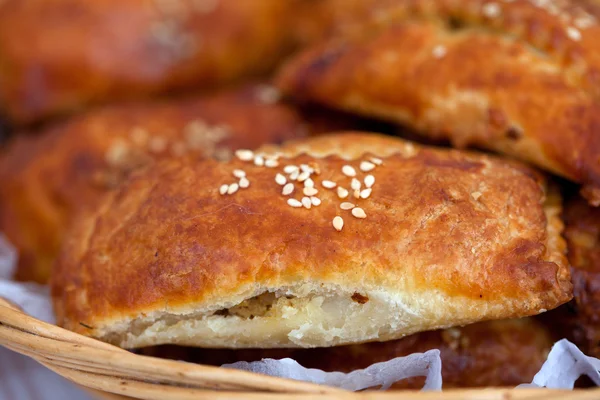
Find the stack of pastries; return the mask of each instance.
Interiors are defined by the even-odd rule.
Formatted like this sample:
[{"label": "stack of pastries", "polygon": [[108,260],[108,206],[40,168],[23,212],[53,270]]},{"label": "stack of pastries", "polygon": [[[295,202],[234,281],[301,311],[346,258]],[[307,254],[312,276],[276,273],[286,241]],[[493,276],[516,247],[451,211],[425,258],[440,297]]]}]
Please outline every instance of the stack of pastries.
[{"label": "stack of pastries", "polygon": [[[217,365],[243,360],[292,357],[307,367],[346,372],[385,360],[435,348],[442,350],[444,387],[509,386],[532,380],[555,341],[566,336],[590,356],[600,355],[600,162],[600,7],[591,0],[536,1],[532,0],[255,0],[91,0],[5,0],[0,3],[0,112],[12,133],[0,152],[0,230],[19,251],[16,280],[50,283],[58,323],[69,330],[145,354]],[[424,382],[414,379],[396,383],[396,388],[418,388]]]}]

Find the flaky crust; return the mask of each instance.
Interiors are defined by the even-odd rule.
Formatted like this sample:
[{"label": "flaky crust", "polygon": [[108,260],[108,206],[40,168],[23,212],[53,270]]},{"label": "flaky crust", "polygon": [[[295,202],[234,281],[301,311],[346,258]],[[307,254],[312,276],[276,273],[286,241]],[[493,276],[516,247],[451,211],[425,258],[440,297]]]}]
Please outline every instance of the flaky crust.
[{"label": "flaky crust", "polygon": [[243,76],[253,75],[270,70],[291,45],[288,28],[296,0],[283,1],[279,0],[244,1],[234,0],[123,0],[119,1],[97,0],[5,0],[0,3],[0,105],[15,123],[27,123],[94,104],[142,98],[198,88],[206,88],[229,82]]},{"label": "flaky crust", "polygon": [[593,205],[600,205],[600,137],[597,133],[600,119],[600,27],[597,22],[598,6],[583,1],[539,2],[516,0],[512,2],[475,0],[460,1],[446,0],[421,1],[368,0],[364,2],[352,2],[346,13],[342,8],[329,18],[333,38],[310,48],[292,59],[280,73],[279,85],[292,96],[404,124],[435,138],[448,138],[458,147],[472,145],[508,154],[530,162],[584,185],[583,193]]},{"label": "flaky crust", "polygon": [[[443,385],[444,389],[451,388],[480,387],[508,387],[531,381],[546,359],[553,342],[552,338],[545,326],[531,318],[516,320],[489,321],[456,328],[418,333],[396,341],[332,347],[325,349],[253,349],[249,350],[199,349],[171,346],[162,346],[140,350],[141,354],[218,366],[239,361],[255,361],[267,358],[279,359],[288,357],[294,359],[307,368],[316,368],[328,371],[350,372],[357,369],[365,368],[374,363],[387,361],[395,357],[400,357],[437,348],[441,351]],[[421,389],[425,379],[410,379],[393,385],[392,389]]]},{"label": "flaky crust", "polygon": [[[486,156],[450,150],[421,148],[411,143],[372,134],[351,134],[312,139],[283,147],[277,168],[266,168],[236,159],[230,162],[173,160],[133,175],[129,181],[104,199],[99,209],[80,218],[61,252],[52,282],[56,314],[63,327],[129,348],[168,343],[208,347],[313,347],[398,338],[411,333],[484,320],[532,315],[562,304],[572,296],[555,204],[545,207],[545,195],[540,177],[530,170]],[[367,176],[357,167],[372,154],[382,157],[384,163],[370,172],[375,178],[372,194],[361,199],[347,198],[364,209],[367,218],[354,218],[350,211],[342,211],[336,190],[322,188],[322,180],[331,180],[349,189],[350,178],[340,172],[344,165],[353,164],[361,181]],[[274,177],[285,165],[311,165],[321,173],[312,175],[321,204],[310,209],[290,207]],[[236,182],[232,175],[234,170],[243,169],[251,185],[230,195],[220,195],[221,185]],[[331,225],[336,214],[346,221],[340,232]],[[293,197],[299,199],[303,184],[297,183]]]},{"label": "flaky crust", "polygon": [[550,324],[557,337],[565,337],[577,344],[585,354],[595,357],[600,357],[600,209],[590,208],[582,198],[572,198],[565,206],[564,218],[566,226],[565,235],[568,246],[568,252],[574,289],[574,300],[542,317],[543,321]]},{"label": "flaky crust", "polygon": [[254,148],[265,143],[278,142],[306,135],[303,120],[294,110],[277,102],[273,95],[273,88],[265,85],[249,85],[242,88],[199,98],[159,103],[122,104],[88,112],[69,121],[46,129],[34,136],[18,134],[0,156],[0,229],[19,250],[18,278],[24,280],[46,281],[69,221],[79,209],[92,206],[101,194],[119,184],[130,172],[155,160],[176,156],[211,156],[220,159],[229,159],[236,148]]}]

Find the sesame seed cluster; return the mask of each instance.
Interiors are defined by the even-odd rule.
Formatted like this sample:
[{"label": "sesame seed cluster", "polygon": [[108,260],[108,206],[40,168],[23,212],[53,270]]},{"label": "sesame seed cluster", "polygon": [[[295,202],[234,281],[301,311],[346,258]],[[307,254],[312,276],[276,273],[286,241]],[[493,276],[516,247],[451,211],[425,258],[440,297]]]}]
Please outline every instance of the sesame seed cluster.
[{"label": "sesame seed cluster", "polygon": [[[565,26],[564,31],[567,37],[574,42],[579,42],[582,38],[582,31],[598,24],[598,22],[596,18],[581,7],[573,7],[573,2],[562,0],[527,0],[527,2],[536,7],[542,9],[551,15],[558,17]],[[482,16],[490,20],[502,18],[504,12],[503,7],[508,4],[514,3],[518,0],[498,0],[488,2],[482,5],[480,11]],[[434,58],[440,59],[446,56],[447,52],[446,46],[442,44],[434,46],[431,53]]]},{"label": "sesame seed cluster", "polygon": [[217,8],[219,4],[219,0],[194,0],[190,1],[174,0],[154,0],[153,4],[161,16],[150,26],[150,37],[163,47],[163,51],[168,51],[170,56],[176,59],[186,59],[192,56],[202,45],[201,37],[196,33],[190,32],[187,26],[192,15],[197,14],[208,14],[214,12]]},{"label": "sesame seed cluster", "polygon": [[105,159],[108,165],[115,167],[126,165],[133,155],[140,152],[157,155],[167,152],[174,156],[182,156],[189,152],[200,152],[205,155],[214,157],[221,160],[227,160],[231,158],[231,151],[227,148],[218,144],[231,135],[229,127],[222,125],[210,125],[201,120],[197,119],[187,124],[179,134],[166,136],[158,135],[151,135],[147,129],[138,126],[132,129],[128,137],[116,138],[105,153]]},{"label": "sesame seed cluster", "polygon": [[[327,190],[334,191],[341,202],[339,206],[340,211],[349,211],[352,216],[358,219],[366,219],[367,215],[364,209],[355,204],[359,201],[370,197],[376,180],[372,172],[378,167],[383,166],[383,160],[376,157],[371,157],[367,160],[361,160],[357,168],[347,163],[341,168],[341,172],[350,182],[345,188],[341,183],[330,180],[317,180],[322,171],[318,162],[296,165],[292,164],[280,165],[279,154],[272,155],[256,154],[252,150],[240,149],[235,152],[236,157],[241,161],[252,163],[256,166],[274,169],[280,167],[274,174],[274,185],[281,187],[281,193],[289,207],[310,209],[321,205],[322,201],[319,196],[320,190]],[[232,173],[233,177],[239,180],[235,182],[222,184],[219,189],[220,195],[234,195],[238,190],[247,188],[251,185],[246,172],[240,169],[235,169]],[[336,215],[332,221],[332,225],[335,230],[342,231],[345,222],[341,215]],[[365,175],[359,179],[359,174]]]}]

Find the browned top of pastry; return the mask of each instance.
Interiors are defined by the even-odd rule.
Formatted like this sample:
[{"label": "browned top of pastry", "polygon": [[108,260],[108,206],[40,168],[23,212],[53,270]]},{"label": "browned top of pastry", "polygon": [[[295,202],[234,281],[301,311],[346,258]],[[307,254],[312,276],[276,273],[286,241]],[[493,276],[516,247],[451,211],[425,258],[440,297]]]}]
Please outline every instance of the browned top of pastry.
[{"label": "browned top of pastry", "polygon": [[[460,327],[419,333],[395,341],[344,346],[338,346],[325,349],[254,349],[248,350],[200,349],[172,346],[166,346],[143,349],[142,354],[163,358],[167,358],[218,366],[239,361],[256,361],[266,358],[280,359],[288,357],[294,359],[307,368],[316,368],[328,371],[350,372],[357,369],[365,368],[372,364],[433,349],[439,349],[441,353],[443,388],[486,387],[508,387],[531,381],[543,364],[551,347],[554,342],[547,329],[540,323],[531,318],[516,320],[491,321]],[[425,379],[411,379],[394,384],[393,389],[420,389],[423,385]]]},{"label": "browned top of pastry", "polygon": [[595,0],[467,0],[463,1],[449,0],[324,0],[314,4],[305,4],[301,11],[312,17],[297,22],[298,30],[307,44],[326,38],[345,36],[355,37],[373,34],[399,22],[433,22],[459,34],[471,31],[487,32],[497,36],[512,37],[545,54],[596,95],[600,95],[600,46],[596,38],[600,31],[600,4]]},{"label": "browned top of pastry", "polygon": [[[61,254],[52,284],[59,323],[70,329],[127,347],[172,343],[211,347],[313,347],[374,340],[388,340],[415,332],[490,319],[533,315],[569,300],[571,287],[562,244],[559,200],[546,196],[538,174],[491,157],[457,151],[425,148],[401,140],[366,134],[350,134],[311,139],[273,150],[281,153],[280,159],[265,157],[265,168],[236,158],[230,162],[173,160],[135,175],[125,184],[102,201],[101,208],[80,218]],[[250,187],[238,188],[238,176],[246,175]],[[287,194],[283,180],[294,192]]]},{"label": "browned top of pastry", "polygon": [[98,0],[5,0],[0,5],[0,105],[15,122],[26,123],[94,104],[126,99],[141,98],[196,88],[213,87],[240,77],[264,72],[272,67],[290,45],[288,27],[295,1],[268,0],[252,1],[224,0],[124,0],[120,1]]},{"label": "browned top of pastry", "polygon": [[36,135],[17,135],[0,156],[0,228],[20,251],[19,279],[47,280],[50,267],[69,220],[78,209],[92,205],[102,193],[116,186],[132,171],[154,160],[175,156],[210,156],[219,159],[229,159],[237,148],[255,148],[265,143],[278,142],[305,135],[303,121],[293,109],[276,102],[276,93],[272,87],[261,85],[250,85],[243,88],[200,98],[170,102],[123,104],[92,111],[46,129]]},{"label": "browned top of pastry", "polygon": [[596,7],[575,1],[553,2],[537,2],[545,6],[535,6],[532,1],[397,1],[375,0],[356,5],[365,14],[374,18],[354,18],[341,12],[339,34],[333,39],[314,46],[292,59],[280,75],[280,85],[289,95],[405,124],[435,138],[448,138],[457,146],[475,145],[512,155],[584,184],[586,197],[595,204],[600,202],[600,164],[598,160],[600,141],[597,131],[600,124],[600,57],[600,27],[596,19]]},{"label": "browned top of pastry", "polygon": [[594,357],[600,357],[600,209],[592,208],[581,198],[575,198],[567,202],[564,213],[565,225],[565,236],[568,246],[568,252],[574,289],[574,298],[571,302],[548,314],[543,320],[550,322],[560,337],[566,337],[576,343],[587,354]]}]

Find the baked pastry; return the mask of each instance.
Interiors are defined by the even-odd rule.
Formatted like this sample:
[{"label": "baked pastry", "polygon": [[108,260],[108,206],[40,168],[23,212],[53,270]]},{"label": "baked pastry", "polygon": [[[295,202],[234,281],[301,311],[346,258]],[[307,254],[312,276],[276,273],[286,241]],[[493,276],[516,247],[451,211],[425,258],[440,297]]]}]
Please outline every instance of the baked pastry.
[{"label": "baked pastry", "polygon": [[91,0],[5,0],[0,3],[0,106],[14,122],[24,124],[59,114],[68,113],[92,104],[138,99],[224,84],[245,76],[263,73],[271,69],[292,44],[288,28],[297,0],[269,0],[249,1],[229,0],[129,0],[113,1]]},{"label": "baked pastry", "polygon": [[[279,359],[288,357],[294,359],[307,368],[316,368],[328,371],[350,372],[357,369],[363,369],[374,363],[387,361],[393,358],[437,348],[441,351],[443,388],[487,387],[508,387],[531,381],[542,365],[554,342],[547,328],[541,323],[532,318],[513,320],[491,321],[443,330],[423,332],[390,342],[377,342],[317,349],[203,349],[173,346],[164,346],[152,347],[140,350],[141,354],[218,366],[239,361],[256,361],[265,358]],[[398,389],[421,389],[424,383],[424,378],[413,378],[395,383],[391,388]]]},{"label": "baked pastry", "polygon": [[339,11],[329,23],[340,26],[330,39],[312,46],[291,59],[279,74],[279,85],[290,96],[404,124],[433,138],[447,138],[457,147],[473,146],[493,150],[525,160],[583,185],[583,194],[593,205],[600,205],[600,137],[597,133],[600,122],[600,44],[599,7],[589,2],[574,0],[555,2],[546,1],[430,0],[368,0],[361,2],[352,2],[348,12]]},{"label": "baked pastry", "polygon": [[229,159],[237,148],[255,148],[260,145],[304,136],[306,132],[303,120],[294,109],[275,101],[272,87],[261,85],[250,85],[245,87],[200,98],[158,103],[123,104],[92,111],[46,129],[34,136],[18,134],[0,156],[0,229],[19,250],[18,280],[46,281],[69,221],[79,208],[92,206],[101,194],[117,185],[132,171],[156,159],[184,155],[201,156],[206,155],[221,159]]},{"label": "baked pastry", "polygon": [[565,206],[564,218],[566,226],[565,230],[574,291],[574,300],[549,313],[542,318],[545,322],[550,324],[557,338],[565,337],[577,344],[584,353],[594,357],[600,357],[600,209],[589,207],[582,198],[572,198]]},{"label": "baked pastry", "polygon": [[323,136],[293,143],[259,154],[240,152],[231,162],[172,160],[132,175],[119,189],[107,195],[95,210],[80,216],[64,243],[51,281],[58,324],[74,331],[127,348],[164,344],[235,348],[324,347],[358,342],[391,340],[417,332],[487,320],[533,315],[558,306],[571,298],[571,285],[561,237],[560,202],[555,193],[545,193],[542,178],[527,167],[478,154],[422,147],[394,138],[365,133]]}]

